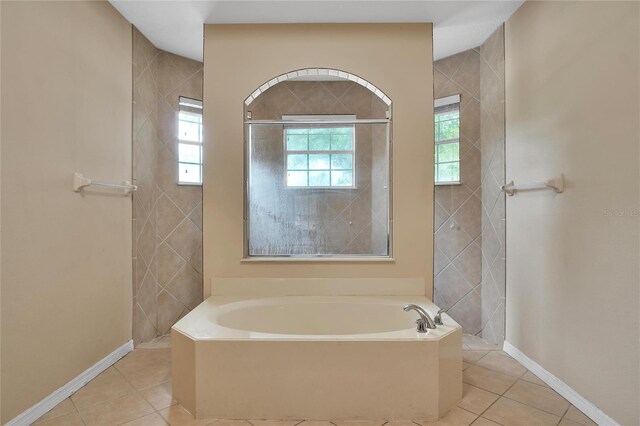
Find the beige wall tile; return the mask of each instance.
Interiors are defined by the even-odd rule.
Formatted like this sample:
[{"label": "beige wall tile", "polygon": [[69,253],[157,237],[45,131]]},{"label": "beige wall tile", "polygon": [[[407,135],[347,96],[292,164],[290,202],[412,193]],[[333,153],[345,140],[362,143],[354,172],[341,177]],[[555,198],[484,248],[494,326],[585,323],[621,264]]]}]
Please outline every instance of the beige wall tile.
[{"label": "beige wall tile", "polygon": [[[504,142],[505,138],[504,115],[504,27],[500,26],[480,47],[480,123],[480,134],[482,141],[481,172],[482,203],[487,215],[483,215],[482,222],[483,233],[482,252],[490,266],[494,261],[495,256],[504,249],[505,232],[504,227],[504,211],[498,216],[499,210],[494,211],[494,207],[504,202],[504,194],[497,189],[505,181],[504,162],[505,155]],[[483,305],[482,309],[483,325],[487,327],[482,333],[483,338],[500,345],[504,339],[504,315],[494,315],[499,304],[496,296],[485,299],[485,295],[505,294],[505,283],[504,272],[496,276],[487,274],[482,275],[488,278],[488,282],[483,281]],[[493,220],[494,226],[488,226],[491,215],[498,220]],[[485,236],[485,230],[490,232]]]},{"label": "beige wall tile", "polygon": [[[456,259],[455,264],[472,286],[479,284],[481,277],[481,267],[480,245],[468,245],[481,235],[480,197],[471,194],[480,187],[480,151],[473,145],[480,137],[480,112],[479,99],[480,77],[480,58],[477,50],[469,50],[434,63],[434,93],[436,98],[457,94],[461,94],[461,135],[460,140],[461,178],[462,184],[454,186],[437,186],[435,190],[437,226],[435,240],[435,253],[442,252],[448,257],[449,261],[434,270],[434,276],[438,276],[448,263]],[[451,300],[451,296],[445,297],[440,291],[456,294],[461,298],[466,295],[469,289],[464,285],[458,289],[446,289],[459,286],[459,282],[442,279],[434,288],[434,301],[448,299],[447,313],[463,325],[464,332],[475,334],[481,322],[481,309],[467,309],[470,300],[463,304],[460,299]],[[472,305],[481,304],[480,297]],[[452,222],[446,221],[453,215]],[[453,222],[454,228],[449,228]],[[451,309],[455,304],[457,308]]]},{"label": "beige wall tile", "polygon": [[159,311],[158,312],[158,328],[161,333],[168,333],[171,327],[184,313],[188,312],[188,309],[173,296],[168,292],[163,290],[159,293],[158,298]]}]

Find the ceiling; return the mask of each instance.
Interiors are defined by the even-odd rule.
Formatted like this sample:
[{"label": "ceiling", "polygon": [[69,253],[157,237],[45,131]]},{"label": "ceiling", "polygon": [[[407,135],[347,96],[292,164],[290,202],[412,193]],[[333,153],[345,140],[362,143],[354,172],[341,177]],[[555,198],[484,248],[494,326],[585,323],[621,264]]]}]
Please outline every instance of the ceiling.
[{"label": "ceiling", "polygon": [[434,22],[434,60],[440,59],[479,45],[522,4],[523,0],[489,1],[365,0],[290,0],[286,1],[268,0],[172,0],[110,0],[116,9],[142,32],[155,46],[163,50],[200,61],[203,56],[203,23],[368,23],[391,22]]}]

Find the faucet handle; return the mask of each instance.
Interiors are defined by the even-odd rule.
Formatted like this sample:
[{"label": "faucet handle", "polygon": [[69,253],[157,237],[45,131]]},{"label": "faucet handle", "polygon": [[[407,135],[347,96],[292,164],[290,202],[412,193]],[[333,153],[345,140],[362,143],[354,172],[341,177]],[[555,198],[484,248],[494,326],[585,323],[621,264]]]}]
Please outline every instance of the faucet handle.
[{"label": "faucet handle", "polygon": [[439,309],[437,313],[434,318],[434,321],[436,325],[443,325],[441,313],[445,312],[445,309]]}]

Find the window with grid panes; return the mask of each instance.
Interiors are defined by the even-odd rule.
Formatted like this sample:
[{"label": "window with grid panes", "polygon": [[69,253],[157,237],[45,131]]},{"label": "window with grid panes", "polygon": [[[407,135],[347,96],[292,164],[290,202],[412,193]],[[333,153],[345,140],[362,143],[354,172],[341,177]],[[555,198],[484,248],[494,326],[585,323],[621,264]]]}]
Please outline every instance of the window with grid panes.
[{"label": "window with grid panes", "polygon": [[202,101],[183,97],[179,97],[179,103],[178,126],[178,183],[184,185],[202,185],[202,153],[203,130],[202,115]]},{"label": "window with grid panes", "polygon": [[[286,186],[291,187],[320,188],[355,188],[354,164],[355,160],[355,126],[351,124],[319,124],[288,124],[284,129],[286,176]],[[332,116],[330,121],[348,120],[355,117],[349,116]],[[290,119],[295,119],[300,117],[286,117]]]},{"label": "window with grid panes", "polygon": [[434,112],[435,120],[434,126],[435,132],[435,184],[455,184],[460,183],[460,168],[459,145],[460,121],[460,98],[458,94],[450,97],[436,100]]}]

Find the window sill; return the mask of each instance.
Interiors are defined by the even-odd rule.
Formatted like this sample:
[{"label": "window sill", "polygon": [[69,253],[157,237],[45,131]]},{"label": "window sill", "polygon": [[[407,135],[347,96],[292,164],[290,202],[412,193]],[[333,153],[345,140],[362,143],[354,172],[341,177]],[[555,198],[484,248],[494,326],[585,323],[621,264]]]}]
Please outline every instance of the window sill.
[{"label": "window sill", "polygon": [[180,186],[202,186],[202,183],[187,183],[177,182],[177,185]]},{"label": "window sill", "polygon": [[437,186],[455,186],[460,185],[463,183],[459,181],[457,182],[435,182],[434,185]]},{"label": "window sill", "polygon": [[241,263],[253,263],[276,262],[292,262],[296,263],[301,262],[341,262],[364,263],[395,263],[395,259],[391,257],[328,257],[270,257],[267,256],[263,257],[256,257],[242,258]]}]

